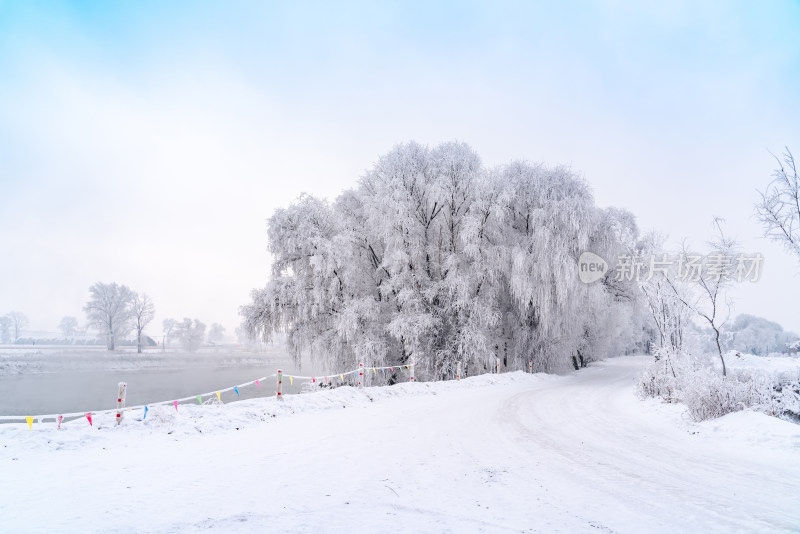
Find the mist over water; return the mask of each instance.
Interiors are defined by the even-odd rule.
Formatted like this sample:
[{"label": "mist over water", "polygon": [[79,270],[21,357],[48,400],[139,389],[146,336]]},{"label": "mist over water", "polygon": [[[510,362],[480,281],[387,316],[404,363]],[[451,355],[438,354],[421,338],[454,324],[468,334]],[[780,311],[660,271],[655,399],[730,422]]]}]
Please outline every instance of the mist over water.
[{"label": "mist over water", "polygon": [[[289,372],[301,372],[284,350],[276,347],[263,352],[249,352],[227,349],[212,350],[194,353],[163,352],[154,350],[139,354],[132,352],[110,352],[100,349],[4,347],[0,349],[0,415],[45,415],[62,413],[107,410],[115,407],[119,381],[128,383],[126,405],[130,406],[166,401],[215,391],[271,375],[279,369]],[[273,376],[261,383],[260,391],[255,384],[239,389],[239,397],[232,391],[222,393],[223,403],[261,396],[275,395],[276,381]],[[293,385],[284,380],[284,393],[299,393],[304,383],[297,381]],[[301,374],[312,372],[306,365]]]}]

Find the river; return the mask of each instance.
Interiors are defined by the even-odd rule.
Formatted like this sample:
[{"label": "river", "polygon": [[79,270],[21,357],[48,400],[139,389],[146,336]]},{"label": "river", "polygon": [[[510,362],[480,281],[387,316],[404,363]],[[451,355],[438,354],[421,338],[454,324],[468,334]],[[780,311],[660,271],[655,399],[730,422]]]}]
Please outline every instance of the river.
[{"label": "river", "polygon": [[[109,352],[94,348],[25,348],[0,346],[0,415],[36,415],[105,410],[116,407],[117,385],[120,380],[127,383],[127,406],[165,401],[215,391],[274,374],[279,368],[287,372],[301,373],[285,352],[275,348],[260,352],[250,352],[226,349],[188,353],[152,351],[139,355],[134,352]],[[240,389],[238,397],[234,391],[222,393],[225,402],[275,394],[276,382],[274,376],[261,383],[261,390],[254,384]],[[298,381],[293,386],[287,379],[284,383],[284,394],[298,393],[304,385]]]}]

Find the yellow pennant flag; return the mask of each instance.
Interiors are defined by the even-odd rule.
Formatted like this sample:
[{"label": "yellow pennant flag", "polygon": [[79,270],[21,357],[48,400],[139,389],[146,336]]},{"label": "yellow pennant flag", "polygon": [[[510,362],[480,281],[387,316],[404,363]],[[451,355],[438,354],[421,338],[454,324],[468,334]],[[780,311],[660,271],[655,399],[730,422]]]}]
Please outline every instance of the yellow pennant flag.
[{"label": "yellow pennant flag", "polygon": [[406,368],[410,370],[410,366],[406,365]]},{"label": "yellow pennant flag", "polygon": [[289,376],[290,380],[290,384],[293,385],[293,377],[291,376]]},{"label": "yellow pennant flag", "polygon": [[33,417],[26,417],[26,420],[29,427],[29,431],[32,430]]},{"label": "yellow pennant flag", "polygon": [[220,393],[218,390],[216,393],[216,397],[217,396],[219,401],[221,402],[221,398]]},{"label": "yellow pennant flag", "polygon": [[343,374],[341,374],[339,375],[341,380],[343,381]]},{"label": "yellow pennant flag", "polygon": [[371,369],[373,370],[374,375],[375,375],[377,374],[376,369],[376,368]]}]

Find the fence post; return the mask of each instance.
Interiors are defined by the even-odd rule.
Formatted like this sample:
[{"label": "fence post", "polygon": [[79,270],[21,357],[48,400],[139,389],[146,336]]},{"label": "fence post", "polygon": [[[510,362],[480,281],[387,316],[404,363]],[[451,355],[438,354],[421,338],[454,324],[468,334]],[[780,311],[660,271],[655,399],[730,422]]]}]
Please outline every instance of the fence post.
[{"label": "fence post", "polygon": [[532,360],[529,360],[529,373],[531,374],[533,373],[532,368]]},{"label": "fence post", "polygon": [[457,363],[457,380],[461,381],[460,380],[462,371],[462,363],[463,362],[459,361]]},{"label": "fence post", "polygon": [[359,363],[358,382],[358,388],[362,388],[363,386],[363,363]]},{"label": "fence post", "polygon": [[121,424],[122,414],[122,408],[124,408],[126,399],[126,392],[127,384],[124,382],[119,382],[118,385],[117,410],[116,415],[116,424],[119,425]]},{"label": "fence post", "polygon": [[413,382],[415,381],[415,362],[413,358],[410,363],[410,381]]},{"label": "fence post", "polygon": [[277,373],[277,398],[278,400],[282,400],[282,370],[278,370]]}]

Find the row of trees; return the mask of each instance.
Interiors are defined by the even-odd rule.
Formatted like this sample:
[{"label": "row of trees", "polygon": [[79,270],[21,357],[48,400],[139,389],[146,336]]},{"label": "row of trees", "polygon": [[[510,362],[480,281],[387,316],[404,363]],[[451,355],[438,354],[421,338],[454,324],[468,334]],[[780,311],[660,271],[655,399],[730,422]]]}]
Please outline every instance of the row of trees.
[{"label": "row of trees", "polygon": [[595,284],[584,284],[578,279],[576,264],[581,253],[588,250],[609,259],[635,247],[638,233],[633,216],[624,210],[597,208],[586,183],[567,168],[520,163],[488,169],[465,143],[449,143],[431,149],[412,142],[400,146],[385,156],[361,179],[357,188],[342,194],[332,203],[307,195],[288,208],[277,210],[268,223],[269,249],[273,256],[272,277],[266,287],[252,292],[252,302],[240,310],[250,335],[267,341],[277,332],[286,332],[290,350],[297,357],[305,350],[329,369],[364,362],[367,366],[405,363],[414,358],[420,375],[438,379],[451,373],[457,361],[487,369],[498,357],[507,368],[526,368],[530,359],[537,370],[555,371],[610,354],[643,347],[646,332],[635,283],[615,280],[612,268]]},{"label": "row of trees", "polygon": [[[174,319],[168,318],[163,321],[162,325],[163,329],[165,346],[168,346],[170,340],[173,338],[177,339],[185,350],[194,351],[202,345],[205,337],[206,325],[197,319],[184,318],[181,322]],[[210,328],[208,333],[207,340],[209,344],[216,345],[223,343],[226,329],[221,325],[217,323],[213,323]]]},{"label": "row of trees", "polygon": [[[265,341],[283,331],[295,358],[305,351],[329,368],[363,362],[369,366],[416,361],[420,373],[439,378],[450,373],[456,360],[486,368],[499,356],[506,367],[524,368],[531,359],[538,370],[555,371],[571,364],[577,368],[593,359],[656,344],[659,354],[684,350],[688,334],[704,327],[726,374],[723,352],[726,342],[756,343],[758,322],[745,318],[731,328],[727,323],[730,313],[729,293],[737,265],[730,263],[699,271],[687,280],[671,270],[644,264],[628,279],[613,275],[619,257],[699,256],[685,245],[678,251],[666,251],[664,238],[652,232],[640,238],[633,216],[625,210],[596,208],[587,184],[568,169],[519,162],[495,168],[484,168],[476,154],[465,144],[449,143],[432,149],[413,143],[402,145],[380,159],[355,187],[331,202],[305,195],[288,208],[277,210],[268,222],[269,249],[273,258],[271,279],[265,288],[253,291],[251,303],[241,308],[245,329],[251,336]],[[756,209],[769,237],[779,240],[800,259],[800,182],[792,154],[788,150]],[[583,251],[590,251],[610,261],[597,284],[580,283],[575,264]],[[739,251],[738,243],[726,236],[722,219],[714,218],[715,235],[703,256],[733,258]]]},{"label": "row of trees", "polygon": [[[90,287],[90,298],[85,308],[90,325],[106,336],[108,350],[114,350],[116,340],[123,338],[131,332],[135,332],[137,343],[137,352],[142,352],[143,331],[155,316],[154,304],[148,295],[130,290],[127,286],[114,283],[97,283]],[[194,351],[203,344],[205,337],[206,325],[197,319],[184,318],[181,322],[174,319],[165,319],[162,323],[165,347],[171,338],[177,338],[185,350]],[[215,322],[208,333],[208,341],[213,344],[220,344],[224,339],[225,328]],[[73,328],[73,318],[64,317],[61,324],[66,328]]]}]

